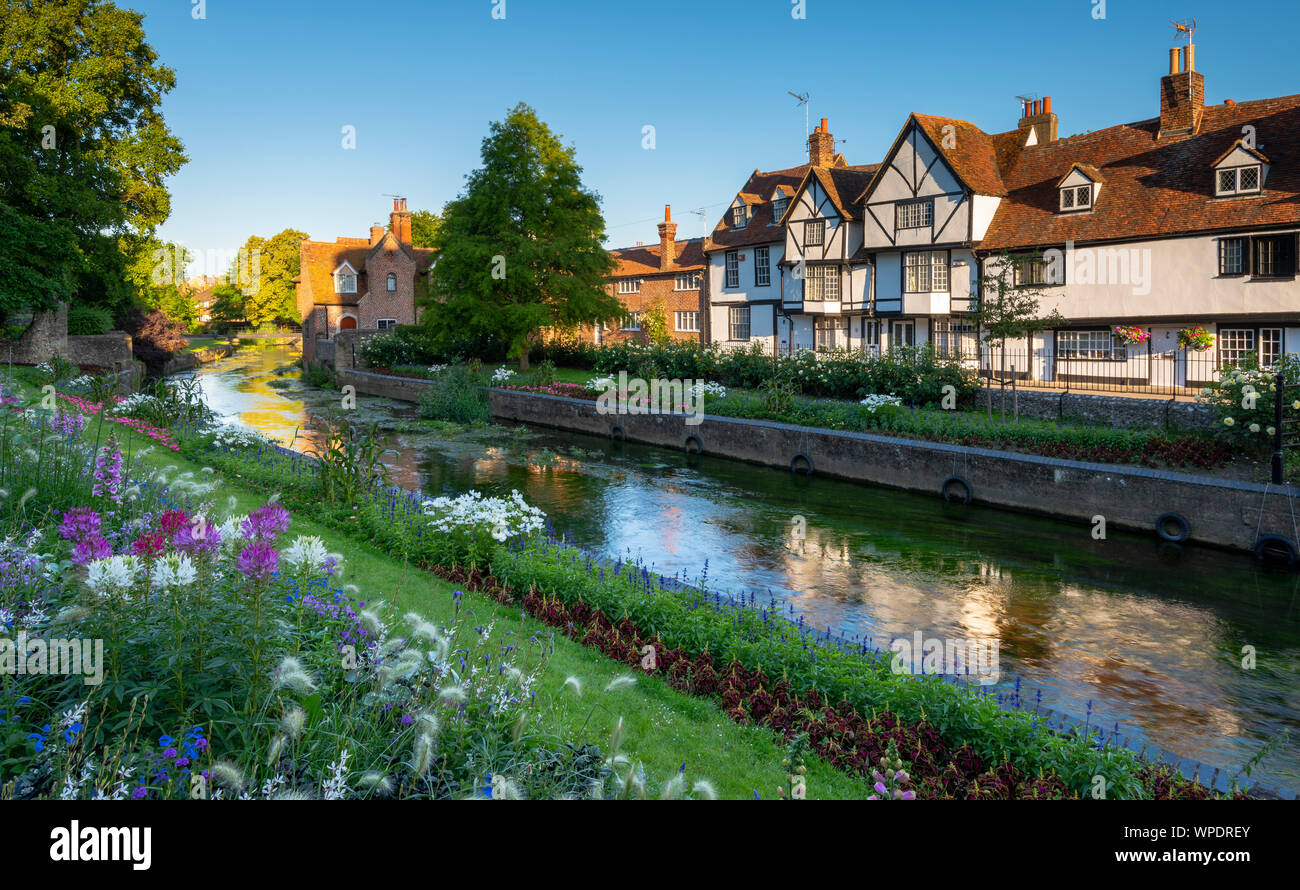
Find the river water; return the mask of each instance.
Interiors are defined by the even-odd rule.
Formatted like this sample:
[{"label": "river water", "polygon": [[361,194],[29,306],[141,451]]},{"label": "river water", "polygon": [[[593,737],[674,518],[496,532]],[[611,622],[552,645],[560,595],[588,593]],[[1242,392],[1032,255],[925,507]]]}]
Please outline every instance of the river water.
[{"label": "river water", "polygon": [[[707,579],[709,589],[777,597],[819,628],[832,627],[887,648],[893,637],[996,638],[1001,658],[1000,690],[1022,681],[1021,698],[1067,714],[1109,730],[1116,724],[1136,747],[1146,742],[1198,762],[1235,771],[1271,740],[1274,744],[1252,776],[1265,785],[1300,790],[1300,575],[1257,568],[1246,555],[1160,544],[1152,537],[1110,531],[1105,541],[1092,540],[1090,527],[984,508],[944,504],[940,499],[665,450],[561,432],[493,430],[469,435],[439,435],[416,429],[412,405],[359,396],[358,414],[392,425],[394,482],[431,493],[519,490],[572,541],[611,557],[640,557],[665,574]],[[196,372],[209,405],[226,418],[287,443],[297,433],[300,446],[309,418],[336,405],[339,394],[308,389],[297,379],[296,354],[284,346],[248,348]],[[1256,667],[1242,668],[1243,647],[1254,647]]]}]

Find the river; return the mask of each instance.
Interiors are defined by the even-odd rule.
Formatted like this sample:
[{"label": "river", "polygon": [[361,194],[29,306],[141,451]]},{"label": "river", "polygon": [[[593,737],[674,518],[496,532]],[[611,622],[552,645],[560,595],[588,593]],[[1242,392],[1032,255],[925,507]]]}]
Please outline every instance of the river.
[{"label": "river", "polygon": [[[416,429],[412,405],[359,396],[358,414],[392,426],[394,482],[431,493],[521,490],[571,541],[612,557],[640,557],[665,574],[707,579],[710,589],[777,597],[816,626],[866,637],[882,649],[895,637],[995,638],[1001,653],[1000,690],[1022,681],[1021,696],[1102,727],[1205,764],[1236,770],[1271,740],[1274,745],[1252,776],[1264,785],[1300,790],[1300,575],[1258,568],[1247,556],[1177,545],[1111,530],[1105,540],[1092,540],[1091,527],[990,509],[944,504],[940,499],[649,447],[560,432],[494,430],[468,435],[441,435]],[[302,433],[310,417],[337,404],[338,395],[302,385],[289,347],[250,347],[196,372],[209,405],[229,420],[285,442]],[[1257,666],[1243,669],[1243,647],[1253,647]]]}]

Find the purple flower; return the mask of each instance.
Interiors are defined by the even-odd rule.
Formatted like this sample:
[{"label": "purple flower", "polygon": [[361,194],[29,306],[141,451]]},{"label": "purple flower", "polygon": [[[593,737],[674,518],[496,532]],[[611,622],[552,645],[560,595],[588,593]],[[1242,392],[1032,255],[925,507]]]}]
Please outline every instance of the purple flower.
[{"label": "purple flower", "polygon": [[122,452],[118,449],[110,446],[102,449],[96,461],[93,477],[95,481],[91,491],[93,496],[107,496],[115,502],[121,502],[122,468]]},{"label": "purple flower", "polygon": [[144,786],[138,786],[131,792],[131,800],[141,800],[146,798],[148,794],[148,789]]},{"label": "purple flower", "polygon": [[241,532],[247,539],[273,541],[275,537],[289,527],[290,521],[290,515],[279,503],[271,502],[252,512],[249,516],[241,525]]},{"label": "purple flower", "polygon": [[102,524],[101,518],[98,512],[88,507],[78,507],[64,513],[59,528],[59,533],[63,539],[77,542],[100,535]]},{"label": "purple flower", "polygon": [[248,577],[259,580],[267,578],[276,571],[278,564],[278,552],[271,545],[256,541],[240,552],[237,562],[238,571]]},{"label": "purple flower", "polygon": [[72,562],[77,565],[85,565],[94,560],[105,559],[112,556],[112,549],[108,541],[99,535],[80,540],[73,549]]},{"label": "purple flower", "polygon": [[878,781],[874,784],[873,788],[880,794],[884,795],[888,795],[888,790],[883,783]]},{"label": "purple flower", "polygon": [[218,548],[221,542],[221,534],[219,528],[202,518],[197,518],[178,531],[175,535],[172,542],[177,550],[195,553],[202,551],[212,551]]}]

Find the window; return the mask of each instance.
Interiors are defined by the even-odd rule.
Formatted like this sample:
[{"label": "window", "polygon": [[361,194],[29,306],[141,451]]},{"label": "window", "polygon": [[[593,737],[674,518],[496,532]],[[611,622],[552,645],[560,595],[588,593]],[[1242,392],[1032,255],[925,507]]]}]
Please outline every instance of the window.
[{"label": "window", "polygon": [[1244,255],[1244,246],[1245,242],[1243,238],[1220,238],[1219,243],[1219,275],[1242,275],[1246,271]]},{"label": "window", "polygon": [[681,332],[697,332],[700,330],[699,325],[699,313],[696,311],[677,311],[675,314],[675,330]]},{"label": "window", "polygon": [[387,291],[394,292],[397,290],[397,278],[395,273],[388,273],[386,280]]},{"label": "window", "polygon": [[618,294],[639,293],[642,281],[640,279],[618,279]]},{"label": "window", "polygon": [[747,222],[747,208],[743,203],[731,209],[731,228],[741,228],[745,226]]},{"label": "window", "polygon": [[622,325],[622,330],[629,331],[639,331],[641,328],[641,323],[642,311],[633,311],[625,316]]},{"label": "window", "polygon": [[1259,333],[1259,361],[1262,367],[1270,367],[1274,365],[1280,360],[1282,351],[1282,328],[1262,328]]},{"label": "window", "polygon": [[904,291],[910,293],[923,293],[946,292],[949,287],[947,252],[935,251],[933,252],[913,252],[904,254]]},{"label": "window", "polygon": [[1256,165],[1221,169],[1217,170],[1216,185],[1216,194],[1220,196],[1259,193],[1261,183],[1261,167]]},{"label": "window", "polygon": [[755,248],[755,286],[769,286],[771,282],[769,259],[769,248],[765,246]]},{"label": "window", "polygon": [[828,351],[847,346],[848,322],[847,318],[829,317],[816,317],[815,322],[815,347],[817,351]]},{"label": "window", "polygon": [[935,319],[934,326],[935,349],[940,355],[973,357],[978,354],[978,343],[976,335],[976,327],[973,321],[949,319]]},{"label": "window", "polygon": [[1019,287],[1032,286],[1040,286],[1047,283],[1047,261],[1041,257],[1018,258],[1015,263],[1014,270],[1014,284]]},{"label": "window", "polygon": [[1063,211],[1087,209],[1091,207],[1092,191],[1092,185],[1079,186],[1063,188],[1060,193],[1060,209]]},{"label": "window", "polygon": [[377,320],[377,329],[381,331],[394,329],[398,321],[394,318],[382,318]]},{"label": "window", "polygon": [[729,288],[735,288],[739,287],[739,263],[738,252],[734,250],[730,250],[725,253],[725,286]]},{"label": "window", "polygon": [[1255,336],[1256,332],[1252,329],[1243,329],[1221,328],[1218,333],[1216,345],[1221,361],[1225,367],[1239,362],[1255,350]]},{"label": "window", "polygon": [[784,215],[788,205],[789,199],[786,197],[778,197],[773,200],[772,207],[772,224],[778,224]]},{"label": "window", "polygon": [[805,246],[819,246],[824,244],[825,234],[825,224],[824,220],[815,220],[806,222],[804,228],[804,242]]},{"label": "window", "polygon": [[729,340],[735,340],[746,341],[750,339],[750,307],[745,306],[741,307],[731,307],[729,311]]},{"label": "window", "polygon": [[806,295],[805,299],[815,301],[838,301],[840,297],[840,276],[838,267],[830,265],[807,266],[806,289]]},{"label": "window", "polygon": [[700,285],[700,272],[691,272],[676,275],[675,282],[675,290],[698,290]]},{"label": "window", "polygon": [[1059,358],[1066,359],[1126,360],[1127,356],[1127,345],[1109,330],[1092,330],[1090,331],[1060,331],[1056,333],[1057,353]]},{"label": "window", "polygon": [[929,227],[933,224],[933,200],[896,204],[896,229]]},{"label": "window", "polygon": [[1252,276],[1262,278],[1293,278],[1296,272],[1295,253],[1295,234],[1288,235],[1259,237],[1253,239],[1251,255]]},{"label": "window", "polygon": [[349,267],[345,266],[336,272],[336,293],[356,293],[357,289],[357,277],[354,271]]}]

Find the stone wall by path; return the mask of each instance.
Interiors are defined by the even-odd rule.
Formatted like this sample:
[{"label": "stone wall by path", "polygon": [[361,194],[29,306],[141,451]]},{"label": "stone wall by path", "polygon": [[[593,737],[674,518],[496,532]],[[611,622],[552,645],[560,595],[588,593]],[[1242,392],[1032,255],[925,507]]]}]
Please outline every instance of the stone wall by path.
[{"label": "stone wall by path", "polygon": [[[1188,521],[1190,541],[1251,552],[1260,535],[1275,534],[1296,545],[1300,489],[1135,467],[1098,464],[883,436],[722,417],[706,417],[699,426],[686,426],[684,415],[599,415],[594,402],[493,389],[490,396],[493,418],[604,436],[621,435],[627,440],[674,448],[699,448],[703,453],[788,469],[797,454],[808,460],[815,473],[940,496],[944,481],[955,475],[966,479],[975,502],[1078,522],[1080,535],[1091,534],[1096,516],[1104,516],[1107,527],[1154,534],[1157,516],[1178,512]],[[353,384],[358,392],[414,402],[432,382],[343,369],[339,374],[339,384]]]},{"label": "stone wall by path", "polygon": [[0,340],[0,361],[24,365],[34,365],[48,361],[56,355],[71,359],[68,353],[67,319],[68,313],[67,304],[60,304],[56,310],[45,312],[35,312],[31,323],[17,340]]},{"label": "stone wall by path", "polygon": [[123,331],[111,331],[100,335],[70,335],[66,337],[66,350],[64,354],[76,365],[103,368],[114,372],[129,371],[133,368],[132,337]]},{"label": "stone wall by path", "polygon": [[[1136,398],[1113,395],[1019,389],[1014,396],[1021,417],[1046,420],[1076,421],[1122,428],[1194,430],[1209,428],[1214,421],[1209,407],[1194,402],[1152,398]],[[1002,390],[994,388],[977,394],[972,410],[986,410],[988,394],[992,394],[992,412],[995,417],[1001,417],[1003,403]],[[1013,416],[1013,394],[1006,390],[1006,417]]]}]

